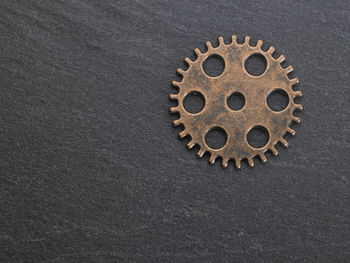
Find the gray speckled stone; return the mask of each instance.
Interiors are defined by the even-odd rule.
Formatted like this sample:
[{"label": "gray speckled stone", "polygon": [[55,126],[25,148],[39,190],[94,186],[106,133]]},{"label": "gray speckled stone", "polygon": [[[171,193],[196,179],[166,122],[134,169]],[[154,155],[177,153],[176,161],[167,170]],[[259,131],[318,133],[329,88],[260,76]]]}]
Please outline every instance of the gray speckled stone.
[{"label": "gray speckled stone", "polygon": [[[343,262],[350,261],[349,224],[350,206],[349,171],[350,167],[349,6],[345,1],[222,1],[62,1],[1,1],[0,6],[0,217],[0,262]],[[183,65],[182,58],[192,55],[192,49],[199,47],[204,50],[203,43],[208,40],[215,42],[221,34],[227,41],[232,34],[237,34],[240,39],[249,34],[253,41],[264,40],[264,47],[273,46],[287,57],[287,63],[295,68],[294,76],[300,78],[299,88],[303,91],[301,125],[295,126],[297,136],[289,138],[289,149],[278,148],[281,154],[276,158],[269,155],[265,166],[256,161],[254,169],[248,169],[246,164],[238,171],[231,165],[224,171],[217,162],[213,167],[204,160],[200,160],[177,139],[177,130],[170,125],[174,117],[168,113],[171,81],[177,78],[175,70]]]}]

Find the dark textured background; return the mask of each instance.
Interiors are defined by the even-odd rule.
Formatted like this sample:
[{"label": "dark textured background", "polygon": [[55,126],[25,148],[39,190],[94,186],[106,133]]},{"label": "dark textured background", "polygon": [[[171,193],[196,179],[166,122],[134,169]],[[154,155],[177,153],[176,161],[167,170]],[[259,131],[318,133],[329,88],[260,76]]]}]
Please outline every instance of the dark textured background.
[{"label": "dark textured background", "polygon": [[[346,262],[350,262],[350,207],[349,170],[350,166],[349,5],[344,1],[181,1],[1,1],[0,8],[0,143],[0,262]],[[236,33],[241,41],[245,35],[251,35],[253,43],[260,39],[264,40],[264,48],[274,44],[278,53],[283,53],[301,81],[299,87],[303,92],[302,124],[296,127],[297,136],[289,138],[290,146],[287,150],[279,147],[280,155],[276,159],[269,155],[265,166],[258,161],[252,170],[244,162],[242,170],[235,170],[232,165],[224,171],[217,162],[213,167],[204,160],[198,160],[194,152],[185,149],[185,143],[177,139],[177,130],[171,127],[172,116],[168,113],[170,82],[177,77],[174,70],[183,65],[183,57],[192,55],[194,47],[204,48],[203,43],[208,40],[215,42],[220,34],[227,40]]]}]

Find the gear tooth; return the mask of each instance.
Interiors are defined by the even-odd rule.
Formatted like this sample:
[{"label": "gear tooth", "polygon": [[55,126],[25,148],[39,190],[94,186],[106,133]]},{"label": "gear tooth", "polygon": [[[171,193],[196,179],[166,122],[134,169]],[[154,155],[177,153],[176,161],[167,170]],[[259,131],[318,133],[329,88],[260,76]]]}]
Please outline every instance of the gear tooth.
[{"label": "gear tooth", "polygon": [[277,59],[278,62],[281,63],[286,59],[284,55],[280,55]]},{"label": "gear tooth", "polygon": [[193,62],[193,61],[187,57],[183,60],[190,66]]},{"label": "gear tooth", "polygon": [[208,41],[207,40],[206,45],[208,49],[209,50],[213,48],[213,47],[210,41]]},{"label": "gear tooth", "polygon": [[295,134],[295,130],[294,130],[289,127],[287,127],[287,132],[291,134],[293,137]]},{"label": "gear tooth", "polygon": [[224,39],[221,35],[220,37],[218,37],[219,46],[222,45],[224,45]]},{"label": "gear tooth", "polygon": [[249,167],[253,167],[254,166],[254,162],[252,158],[248,157],[250,158],[247,158]]},{"label": "gear tooth", "polygon": [[180,87],[180,85],[181,83],[177,81],[172,81],[172,85],[176,87]]},{"label": "gear tooth", "polygon": [[299,110],[302,110],[303,108],[304,107],[300,104],[295,104],[294,107]]},{"label": "gear tooth", "polygon": [[210,160],[209,158],[209,163],[213,165],[214,164],[217,157],[215,153],[211,153]]},{"label": "gear tooth", "polygon": [[231,39],[231,41],[232,39],[231,44],[236,45],[237,43],[237,36],[236,35],[232,35]]},{"label": "gear tooth", "polygon": [[173,126],[176,127],[181,125],[182,124],[181,119],[177,119],[173,121]]},{"label": "gear tooth", "polygon": [[245,36],[244,41],[249,47],[250,44],[250,37],[249,36]]},{"label": "gear tooth", "polygon": [[290,80],[291,85],[295,85],[299,83],[299,79],[298,78],[294,78]]},{"label": "gear tooth", "polygon": [[193,140],[191,140],[191,141],[187,143],[187,147],[188,149],[192,149],[193,148],[195,144]]},{"label": "gear tooth", "polygon": [[297,123],[300,123],[300,118],[298,117],[293,115],[292,118],[293,121]]},{"label": "gear tooth", "polygon": [[175,107],[171,107],[170,110],[171,113],[174,113],[179,112],[179,109],[176,105]]},{"label": "gear tooth", "polygon": [[285,68],[285,70],[287,74],[293,71],[295,69],[291,66],[287,66],[289,67]]},{"label": "gear tooth", "polygon": [[185,71],[183,69],[179,68],[178,68],[176,72],[181,75],[183,76],[185,73]]},{"label": "gear tooth", "polygon": [[257,48],[261,49],[263,44],[263,41],[262,40],[258,40],[256,46]]},{"label": "gear tooth", "polygon": [[169,99],[172,100],[178,100],[178,94],[169,94]]},{"label": "gear tooth", "polygon": [[288,147],[289,144],[288,143],[284,138],[280,138],[279,140],[284,147]]},{"label": "gear tooth", "polygon": [[202,158],[205,152],[205,149],[202,148],[198,150],[197,155],[199,158]]},{"label": "gear tooth", "polygon": [[266,163],[267,159],[264,153],[260,153],[259,156],[262,163]]},{"label": "gear tooth", "polygon": [[202,55],[201,51],[197,48],[196,49],[195,47],[194,52],[197,56],[198,57]]},{"label": "gear tooth", "polygon": [[275,157],[276,156],[278,155],[278,151],[276,150],[275,146],[271,146],[270,149]]},{"label": "gear tooth", "polygon": [[179,133],[179,137],[182,139],[187,136],[187,132],[184,130],[180,132]]},{"label": "gear tooth", "polygon": [[222,161],[222,166],[223,168],[227,168],[228,166],[228,159],[223,158]]},{"label": "gear tooth", "polygon": [[294,97],[302,97],[302,92],[300,91],[294,91],[293,93]]},{"label": "gear tooth", "polygon": [[242,168],[241,167],[241,163],[240,159],[235,159],[235,167],[238,169]]},{"label": "gear tooth", "polygon": [[268,50],[269,51],[266,51],[272,55],[274,53],[275,49],[274,45],[273,47],[272,45]]}]

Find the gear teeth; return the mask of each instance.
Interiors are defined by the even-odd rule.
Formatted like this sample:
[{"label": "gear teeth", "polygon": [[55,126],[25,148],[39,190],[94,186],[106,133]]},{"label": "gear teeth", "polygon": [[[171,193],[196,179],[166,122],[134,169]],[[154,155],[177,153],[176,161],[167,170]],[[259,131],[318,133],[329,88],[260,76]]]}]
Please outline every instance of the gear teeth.
[{"label": "gear teeth", "polygon": [[296,104],[294,105],[295,109],[300,110],[304,109],[303,108],[301,104]]},{"label": "gear teeth", "polygon": [[187,57],[183,60],[190,66],[193,62],[193,61]]},{"label": "gear teeth", "polygon": [[261,49],[263,44],[263,41],[262,40],[258,40],[256,46],[257,48]]},{"label": "gear teeth", "polygon": [[181,119],[177,119],[173,121],[173,126],[176,127],[181,125],[182,124]]},{"label": "gear teeth", "polygon": [[199,158],[202,158],[205,152],[205,149],[202,148],[198,150],[197,155]]},{"label": "gear teeth", "polygon": [[240,159],[235,159],[235,167],[238,169],[242,168],[241,167],[241,163]]},{"label": "gear teeth", "polygon": [[275,146],[271,146],[270,149],[274,156],[277,156],[278,155],[278,151],[276,150]]},{"label": "gear teeth", "polygon": [[277,60],[280,64],[281,63],[286,59],[284,55],[282,55],[278,57]]},{"label": "gear teeth", "polygon": [[268,50],[269,51],[266,51],[272,55],[274,53],[275,49],[274,45],[273,47],[272,45]]},{"label": "gear teeth", "polygon": [[232,35],[231,39],[231,43],[235,45],[237,44],[237,36],[236,35]]},{"label": "gear teeth", "polygon": [[291,66],[287,66],[289,67],[285,68],[286,73],[288,74],[294,70],[295,69]]},{"label": "gear teeth", "polygon": [[218,36],[219,47],[221,45],[225,45],[224,40],[224,39],[221,35],[219,38]]},{"label": "gear teeth", "polygon": [[176,87],[180,87],[181,83],[177,81],[172,81],[172,85]]},{"label": "gear teeth", "polygon": [[182,139],[186,137],[188,135],[186,131],[185,130],[180,132],[179,131],[179,135],[180,139]]},{"label": "gear teeth", "polygon": [[[171,81],[172,86],[179,88],[173,93],[169,95],[169,99],[177,101],[178,105],[170,108],[170,113],[180,113],[178,119],[172,121],[174,127],[181,126],[183,130],[177,134],[180,139],[187,137],[189,142],[185,145],[188,149],[192,149],[198,145],[197,157],[202,158],[206,152],[210,153],[209,163],[213,165],[218,157],[223,168],[227,168],[232,160],[237,170],[240,169],[242,160],[247,163],[249,167],[254,167],[254,158],[258,157],[262,163],[267,163],[266,150],[271,151],[274,156],[279,155],[275,145],[277,142],[281,143],[284,147],[288,147],[288,142],[283,136],[275,134],[279,137],[274,137],[274,143],[269,146],[251,152],[239,153],[237,159],[232,156],[227,151],[227,154],[214,151],[207,147],[205,143],[202,144],[199,140],[192,136],[192,129],[197,129],[190,124],[193,118],[186,116],[187,112],[185,111],[181,102],[183,98],[192,87],[187,84],[192,82],[186,80]],[[194,70],[195,73],[200,71],[201,67],[197,67],[197,63],[201,63],[209,55],[223,47],[223,49],[233,47],[232,51],[238,48],[240,52],[246,52],[258,51],[266,56],[268,60],[273,62],[271,65],[279,70],[286,78],[287,83],[282,83],[286,85],[285,89],[290,97],[290,102],[291,112],[285,112],[285,117],[288,118],[288,123],[292,121],[300,124],[300,118],[293,115],[294,110],[303,110],[303,105],[294,103],[294,97],[302,97],[302,92],[298,90],[294,90],[292,86],[299,83],[299,78],[289,79],[288,74],[293,71],[293,67],[289,66],[285,68],[277,63],[285,61],[285,56],[281,55],[276,59],[274,55],[275,50],[275,46],[270,46],[267,51],[262,50],[263,41],[259,40],[251,45],[251,37],[245,36],[242,44],[237,42],[237,35],[232,35],[232,40],[230,44],[225,44],[225,39],[221,36],[218,37],[218,46],[214,45],[209,41],[205,43],[207,50],[202,52],[200,49],[196,48],[193,51],[197,57],[192,59],[185,57],[184,59],[186,66],[177,69],[177,73],[185,78],[189,77],[190,70]],[[287,128],[279,127],[285,132],[295,136],[295,131],[287,125]]]},{"label": "gear teeth", "polygon": [[192,149],[194,147],[195,143],[192,139],[191,141],[187,143],[187,147],[188,149]]},{"label": "gear teeth", "polygon": [[209,163],[213,165],[214,164],[217,157],[216,154],[213,153],[212,152],[209,160]]},{"label": "gear teeth", "polygon": [[293,93],[294,97],[302,97],[302,92],[300,91],[294,91]]},{"label": "gear teeth", "polygon": [[223,157],[222,162],[222,166],[223,168],[227,168],[228,166],[228,159],[224,159]]},{"label": "gear teeth", "polygon": [[291,134],[293,137],[295,134],[295,130],[294,130],[289,127],[287,127],[287,132]]},{"label": "gear teeth", "polygon": [[249,47],[250,45],[250,37],[249,36],[245,36],[244,41]]},{"label": "gear teeth", "polygon": [[213,49],[213,47],[210,41],[208,41],[207,40],[206,45],[208,49],[209,50]]},{"label": "gear teeth", "polygon": [[176,70],[177,73],[183,76],[184,76],[185,72],[183,69],[179,68]]},{"label": "gear teeth", "polygon": [[298,78],[294,78],[290,80],[291,85],[295,85],[299,83],[299,79]]},{"label": "gear teeth", "polygon": [[196,49],[195,47],[194,52],[197,56],[198,57],[199,57],[203,54],[201,52],[197,47]]},{"label": "gear teeth", "polygon": [[297,123],[300,123],[300,118],[298,117],[293,115],[292,118],[293,121]]},{"label": "gear teeth", "polygon": [[262,163],[266,163],[267,161],[267,159],[265,155],[263,154],[265,153],[260,153],[259,156]]},{"label": "gear teeth", "polygon": [[169,94],[169,99],[172,100],[178,100],[178,94]]},{"label": "gear teeth", "polygon": [[279,140],[284,147],[288,147],[289,144],[288,143],[284,138],[280,138]]},{"label": "gear teeth", "polygon": [[170,110],[171,113],[175,113],[179,112],[179,108],[177,106],[175,107],[171,107]]},{"label": "gear teeth", "polygon": [[248,157],[250,158],[247,158],[248,163],[249,167],[253,167],[254,166],[254,162],[252,158]]}]

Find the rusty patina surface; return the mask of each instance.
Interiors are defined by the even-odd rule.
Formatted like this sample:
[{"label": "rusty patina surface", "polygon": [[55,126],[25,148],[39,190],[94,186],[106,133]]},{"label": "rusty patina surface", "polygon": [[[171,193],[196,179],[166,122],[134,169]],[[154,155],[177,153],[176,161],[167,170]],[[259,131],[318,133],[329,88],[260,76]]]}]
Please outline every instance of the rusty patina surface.
[{"label": "rusty patina surface", "polygon": [[[184,130],[179,133],[180,139],[190,135],[191,141],[186,145],[191,149],[195,144],[199,146],[198,156],[202,157],[206,151],[211,154],[209,161],[212,165],[218,157],[222,157],[222,167],[227,167],[230,160],[234,160],[236,167],[240,168],[242,160],[246,159],[250,167],[254,165],[253,157],[259,156],[262,162],[266,162],[265,152],[269,150],[275,155],[279,154],[274,146],[278,142],[287,147],[288,143],[283,137],[287,131],[294,136],[295,132],[289,126],[292,121],[299,123],[300,119],[292,114],[296,110],[302,110],[302,105],[294,103],[294,98],[302,95],[301,91],[296,91],[292,87],[300,81],[296,78],[290,80],[287,74],[294,69],[290,66],[284,69],[281,65],[285,58],[282,54],[277,60],[272,55],[275,49],[271,47],[266,51],[262,50],[262,40],[258,41],[255,47],[249,44],[249,37],[245,37],[244,44],[237,44],[236,36],[232,36],[231,44],[225,44],[222,37],[218,38],[219,43],[218,47],[213,47],[210,42],[206,42],[207,50],[204,54],[198,49],[194,50],[197,56],[195,61],[185,58],[188,67],[186,70],[178,69],[178,73],[183,76],[181,81],[172,84],[180,89],[177,94],[170,94],[170,99],[178,101],[178,106],[170,108],[171,113],[180,113],[180,118],[174,121],[174,126],[184,125]],[[271,110],[267,104],[267,96],[276,89],[282,89],[288,94],[289,102],[285,109],[278,112]],[[204,108],[199,113],[193,114],[187,112],[183,105],[184,96],[194,91],[199,92],[203,95],[205,102]],[[223,58],[225,65],[224,70],[220,76],[214,77],[208,76],[203,69],[203,62],[212,55],[218,55]],[[206,133],[214,127],[220,127],[227,133],[227,140],[224,146],[218,149],[209,148],[205,140]],[[247,134],[253,127],[262,126],[268,131],[268,141],[266,145],[260,148],[254,148],[247,142]],[[252,76],[246,71],[245,64],[247,58],[255,54],[261,54],[266,60],[266,69],[260,76]],[[227,104],[227,98],[234,92],[240,92],[245,97],[245,104],[242,109],[236,111],[229,108]]]}]

